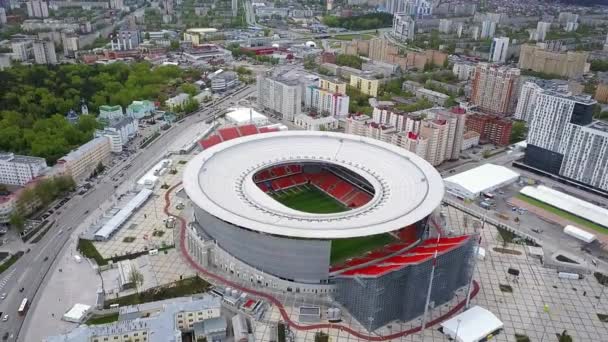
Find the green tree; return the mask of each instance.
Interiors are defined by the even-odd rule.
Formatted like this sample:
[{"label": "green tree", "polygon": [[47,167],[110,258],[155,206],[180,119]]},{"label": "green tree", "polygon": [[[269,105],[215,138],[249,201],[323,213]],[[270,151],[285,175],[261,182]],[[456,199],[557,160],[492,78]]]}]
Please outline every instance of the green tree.
[{"label": "green tree", "polygon": [[512,125],[511,133],[510,138],[510,143],[515,143],[524,140],[527,132],[527,127],[525,122],[523,121],[514,121]]},{"label": "green tree", "polygon": [[317,342],[328,342],[329,340],[329,336],[327,333],[321,332],[316,332],[314,336],[314,341]]},{"label": "green tree", "polygon": [[336,64],[342,66],[347,66],[358,69],[361,69],[363,63],[363,59],[360,56],[342,54],[338,54],[336,57]]},{"label": "green tree", "polygon": [[9,224],[18,231],[20,232],[23,230],[25,223],[25,219],[22,214],[17,211],[14,211],[10,216],[9,220]]},{"label": "green tree", "polygon": [[136,289],[136,291],[139,295],[139,290],[143,284],[144,280],[144,277],[142,273],[132,265],[128,277],[130,283],[133,283]]},{"label": "green tree", "polygon": [[180,86],[181,91],[190,95],[191,96],[193,96],[197,94],[198,92],[198,87],[192,84],[188,83],[185,83]]},{"label": "green tree", "polygon": [[180,49],[180,42],[176,40],[172,40],[170,43],[170,47],[169,47],[171,51],[176,51]]},{"label": "green tree", "polygon": [[571,336],[567,333],[567,330],[565,330],[560,334],[558,334],[558,341],[561,342],[573,342],[573,340]]},{"label": "green tree", "polygon": [[150,40],[150,33],[148,32],[147,31],[144,35],[144,39],[146,40]]}]

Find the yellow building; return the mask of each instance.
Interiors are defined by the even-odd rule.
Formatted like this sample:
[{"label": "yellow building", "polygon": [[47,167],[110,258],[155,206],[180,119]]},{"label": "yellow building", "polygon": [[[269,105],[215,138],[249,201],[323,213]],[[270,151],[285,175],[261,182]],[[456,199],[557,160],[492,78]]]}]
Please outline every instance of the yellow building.
[{"label": "yellow building", "polygon": [[607,103],[608,103],[608,84],[602,83],[600,83],[597,87],[594,97],[598,102]]},{"label": "yellow building", "polygon": [[546,50],[544,45],[531,45],[525,44],[521,46],[519,62],[519,68],[524,69],[563,76],[570,78],[579,78],[584,74],[588,53],[584,52],[569,51],[565,52],[555,52]]},{"label": "yellow building", "polygon": [[88,178],[94,171],[99,164],[108,165],[110,160],[111,148],[110,139],[105,136],[94,139],[81,146],[77,149],[71,152],[59,160],[57,164],[63,168],[65,174],[71,175],[75,182],[78,183]]},{"label": "yellow building", "polygon": [[346,83],[342,82],[338,80],[325,78],[320,78],[319,81],[319,88],[325,90],[330,91],[328,92],[333,93],[346,94]]},{"label": "yellow building", "polygon": [[214,28],[189,28],[184,33],[184,41],[190,42],[195,46],[200,45],[204,43],[205,39],[215,35],[219,31]]},{"label": "yellow building", "polygon": [[371,76],[365,75],[356,75],[352,74],[350,80],[350,86],[355,88],[367,95],[374,97],[378,96],[379,80]]}]

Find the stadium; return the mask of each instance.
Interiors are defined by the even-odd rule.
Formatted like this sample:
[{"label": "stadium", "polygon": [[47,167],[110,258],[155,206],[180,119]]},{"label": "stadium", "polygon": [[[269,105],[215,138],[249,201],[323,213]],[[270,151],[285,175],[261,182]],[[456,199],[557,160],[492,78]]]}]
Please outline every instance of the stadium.
[{"label": "stadium", "polygon": [[213,267],[250,281],[255,285],[305,293],[329,293],[358,319],[366,321],[373,316],[370,328],[377,328],[395,319],[408,320],[422,314],[434,256],[438,257],[432,294],[435,305],[449,301],[457,289],[468,283],[474,240],[469,236],[431,237],[432,214],[440,205],[444,192],[442,177],[431,165],[416,155],[398,147],[374,139],[331,132],[293,131],[246,135],[231,127],[237,137],[210,146],[191,160],[184,171],[183,186],[193,205],[192,233],[188,243],[190,253],[205,266]]}]

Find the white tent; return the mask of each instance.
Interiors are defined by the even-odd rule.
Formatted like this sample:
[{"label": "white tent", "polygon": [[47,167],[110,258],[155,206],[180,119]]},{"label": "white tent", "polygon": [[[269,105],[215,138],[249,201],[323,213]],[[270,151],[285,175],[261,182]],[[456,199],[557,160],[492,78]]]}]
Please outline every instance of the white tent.
[{"label": "white tent", "polygon": [[84,319],[91,308],[91,306],[83,304],[77,303],[70,309],[70,310],[63,315],[62,319],[65,321],[77,323],[81,323],[83,319]]},{"label": "white tent", "polygon": [[443,328],[443,333],[458,342],[479,342],[498,330],[503,328],[503,322],[498,319],[493,313],[479,306],[475,306],[452,318],[441,323],[441,327]]},{"label": "white tent", "polygon": [[472,199],[478,196],[483,192],[489,192],[512,183],[518,180],[520,175],[504,166],[489,164],[485,164],[480,166],[444,179],[445,186],[447,192],[459,197]]}]

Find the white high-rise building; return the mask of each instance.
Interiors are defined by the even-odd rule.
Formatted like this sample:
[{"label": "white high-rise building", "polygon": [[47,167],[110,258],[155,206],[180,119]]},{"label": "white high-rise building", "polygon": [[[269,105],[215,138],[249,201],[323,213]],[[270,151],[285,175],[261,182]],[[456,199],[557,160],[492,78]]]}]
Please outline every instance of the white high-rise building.
[{"label": "white high-rise building", "polygon": [[110,0],[109,3],[110,8],[113,9],[122,10],[124,7],[124,0]]},{"label": "white high-rise building", "polygon": [[550,22],[539,22],[538,21],[536,30],[534,32],[534,36],[532,40],[535,40],[540,42],[545,41],[547,33],[550,30],[551,24]]},{"label": "white high-rise building", "polygon": [[77,34],[73,33],[63,33],[63,31],[61,36],[62,40],[63,50],[65,56],[75,56],[75,52],[79,50],[79,37]]},{"label": "white high-rise building", "polygon": [[0,184],[17,185],[22,186],[39,176],[48,168],[44,158],[26,156],[16,155],[12,153],[0,153]]},{"label": "white high-rise building", "polygon": [[258,104],[264,108],[275,112],[281,115],[284,120],[290,121],[294,121],[295,116],[301,113],[302,101],[302,87],[297,79],[284,79],[261,75],[257,76],[257,82]]},{"label": "white high-rise building", "polygon": [[576,22],[567,22],[564,27],[564,30],[567,32],[572,32],[577,30],[578,28],[578,23]]},{"label": "white high-rise building", "polygon": [[452,70],[453,74],[457,77],[459,81],[464,81],[468,80],[472,78],[475,72],[476,65],[474,63],[468,62],[455,62]]},{"label": "white high-rise building", "polygon": [[33,50],[35,62],[37,64],[57,64],[57,58],[54,43],[49,41],[38,40],[33,42]]},{"label": "white high-rise building", "polygon": [[31,40],[18,40],[16,41],[12,41],[11,44],[13,54],[13,58],[14,60],[23,61],[27,61],[29,58],[32,45],[33,41]]},{"label": "white high-rise building", "polygon": [[7,23],[6,10],[4,8],[0,7],[0,25],[3,25]]},{"label": "white high-rise building", "polygon": [[537,96],[537,102],[534,112],[528,121],[529,131],[527,139],[527,148],[524,163],[532,167],[576,181],[603,190],[608,190],[608,135],[608,124],[600,121],[593,122],[593,112],[592,108],[597,102],[588,96],[568,96],[558,92],[544,91]]},{"label": "white high-rise building", "polygon": [[406,12],[394,13],[392,32],[393,35],[396,39],[404,41],[409,40],[413,40],[415,32],[415,21]]},{"label": "white high-rise building", "polygon": [[493,38],[490,51],[490,61],[495,62],[505,63],[507,58],[510,38],[506,37],[501,37],[499,38]]},{"label": "white high-rise building", "polygon": [[608,51],[608,32],[606,38],[604,45],[604,51]]},{"label": "white high-rise building", "polygon": [[46,18],[49,17],[48,5],[46,1],[40,0],[31,0],[27,2],[26,3],[27,10],[28,14],[28,17],[42,18]]},{"label": "white high-rise building", "polygon": [[480,37],[481,39],[492,38],[494,37],[496,28],[496,22],[487,20],[486,20],[482,22],[481,34]]},{"label": "white high-rise building", "polygon": [[440,19],[438,31],[441,33],[449,34],[451,32],[452,26],[452,20],[448,19]]},{"label": "white high-rise building", "polygon": [[557,92],[561,93],[567,96],[571,95],[568,82],[559,80],[547,80],[531,78],[522,85],[518,100],[517,106],[514,114],[514,118],[520,120],[528,122],[535,110],[537,103],[538,103],[537,98],[540,94],[546,91]]}]

